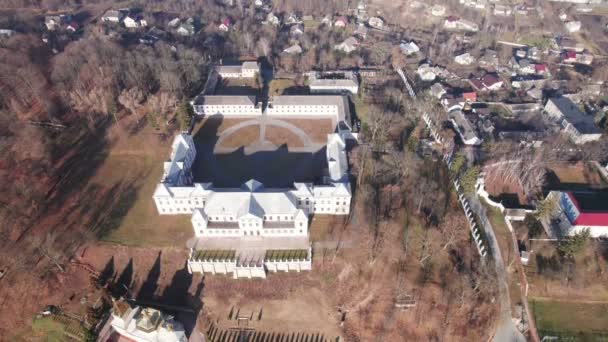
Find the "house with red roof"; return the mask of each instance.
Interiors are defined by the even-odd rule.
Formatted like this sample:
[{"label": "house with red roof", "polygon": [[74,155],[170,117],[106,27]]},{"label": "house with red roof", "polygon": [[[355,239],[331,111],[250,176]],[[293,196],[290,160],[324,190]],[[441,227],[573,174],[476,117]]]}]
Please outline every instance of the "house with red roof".
[{"label": "house with red roof", "polygon": [[551,197],[557,200],[559,211],[558,221],[564,235],[573,235],[583,231],[585,229],[589,229],[590,236],[595,238],[604,237],[608,237],[608,191],[551,191],[547,197]]},{"label": "house with red roof", "polygon": [[546,65],[544,64],[535,64],[534,67],[535,73],[539,75],[542,75],[546,73]]},{"label": "house with red roof", "polygon": [[476,102],[477,100],[477,96],[476,92],[465,92],[467,93],[463,93],[462,96],[464,98],[465,102]]},{"label": "house with red roof", "polygon": [[218,27],[221,30],[226,32],[230,30],[231,24],[232,24],[230,19],[228,18],[224,18]]},{"label": "house with red roof", "polygon": [[348,19],[344,16],[340,16],[335,20],[334,25],[336,27],[345,27],[348,23]]}]

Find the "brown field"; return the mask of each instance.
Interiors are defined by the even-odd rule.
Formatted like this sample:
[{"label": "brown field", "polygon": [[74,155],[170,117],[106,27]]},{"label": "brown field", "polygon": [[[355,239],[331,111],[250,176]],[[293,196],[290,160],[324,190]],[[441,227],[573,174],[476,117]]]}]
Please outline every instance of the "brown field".
[{"label": "brown field", "polygon": [[251,120],[250,118],[226,118],[219,116],[214,116],[210,117],[205,118],[195,126],[192,133],[195,138],[195,140],[208,141],[211,139],[216,139],[223,131],[232,126],[239,123],[244,121]]},{"label": "brown field", "polygon": [[499,176],[495,176],[491,169],[486,171],[485,186],[486,190],[495,201],[507,200],[511,203],[522,205],[528,205],[529,203],[527,197],[524,193],[522,187],[515,181],[511,180],[507,180]]},{"label": "brown field", "polygon": [[272,125],[267,125],[265,132],[265,141],[269,142],[277,146],[286,145],[290,147],[304,147],[304,144],[299,137],[290,130],[286,128],[281,127]]},{"label": "brown field", "polygon": [[556,183],[555,185],[562,186],[569,186],[587,188],[601,188],[606,187],[606,184],[599,173],[592,164],[579,163],[573,164],[561,163],[563,164],[555,164],[550,167],[551,174],[550,175],[550,181]]},{"label": "brown field", "polygon": [[318,119],[279,119],[281,120],[294,125],[303,130],[314,143],[327,143],[327,134],[333,133],[335,128],[332,119],[326,119],[320,118]]},{"label": "brown field", "polygon": [[260,125],[250,125],[237,130],[237,131],[227,136],[221,140],[221,145],[218,147],[233,147],[235,148],[243,146],[248,146],[259,142],[260,134]]}]

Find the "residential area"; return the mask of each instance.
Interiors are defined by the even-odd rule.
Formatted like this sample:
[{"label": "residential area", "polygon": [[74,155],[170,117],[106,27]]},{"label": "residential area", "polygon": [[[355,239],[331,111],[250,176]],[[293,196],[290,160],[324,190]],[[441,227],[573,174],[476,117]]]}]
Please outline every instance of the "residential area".
[{"label": "residential area", "polygon": [[377,0],[211,0],[147,2],[91,2],[0,0],[0,148],[2,247],[0,251],[0,340],[37,341],[597,341],[608,338],[608,31],[608,2],[601,0],[508,1],[504,0],[395,1]]}]

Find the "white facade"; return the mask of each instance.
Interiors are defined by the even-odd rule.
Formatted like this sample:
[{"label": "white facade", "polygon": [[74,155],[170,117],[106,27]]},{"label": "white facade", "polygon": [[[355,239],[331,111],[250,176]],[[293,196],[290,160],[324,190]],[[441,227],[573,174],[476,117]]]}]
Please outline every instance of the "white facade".
[{"label": "white facade", "polygon": [[[281,224],[280,229],[296,229],[299,224],[292,224],[302,220],[299,209],[307,216],[314,213],[337,215],[348,215],[350,211],[351,191],[348,179],[348,168],[344,140],[339,133],[328,134],[328,143],[326,151],[328,162],[328,175],[322,184],[302,183],[295,183],[293,188],[267,189],[259,182],[252,180],[246,183],[240,188],[216,188],[210,183],[191,183],[191,167],[195,154],[194,145],[184,144],[184,141],[192,142],[191,137],[185,134],[178,135],[173,143],[174,149],[171,160],[165,163],[165,173],[153,196],[159,215],[193,215],[192,219],[195,226],[195,235],[206,235],[205,229],[216,229],[207,227],[226,225],[232,229],[245,227],[250,224],[258,224],[258,228],[262,228],[262,222],[273,222],[273,225]],[[237,214],[239,208],[227,209],[239,203],[248,203],[256,208],[257,214],[263,221],[247,216],[243,222]],[[228,232],[219,232],[206,234],[226,234],[226,236],[253,235],[263,235],[259,229],[240,233]],[[281,210],[272,207],[265,207],[262,203],[275,203],[279,203]],[[210,226],[201,224],[205,220],[212,222]],[[220,216],[217,208],[226,212]],[[292,231],[296,236],[303,233]],[[213,222],[228,222],[216,225]],[[202,226],[203,232],[196,229]],[[283,221],[291,223],[282,225]]]},{"label": "white facade", "polygon": [[256,116],[261,115],[261,107],[257,105],[253,96],[236,96],[214,95],[208,95],[206,96],[198,96],[195,100],[191,102],[194,112],[198,115],[213,115],[236,116]]},{"label": "white facade", "polygon": [[444,23],[444,27],[448,29],[460,30],[473,32],[477,32],[479,29],[478,25],[470,21],[461,19],[453,20],[447,19]]},{"label": "white facade", "polygon": [[[192,183],[191,169],[196,153],[194,144],[190,135],[182,134],[175,137],[170,160],[164,163],[164,175],[152,196],[160,215],[190,215],[196,243],[191,249],[188,264],[189,271],[217,274],[232,274],[234,278],[266,277],[267,272],[311,270],[312,264],[308,227],[310,214],[349,215],[352,195],[348,175],[348,165],[345,140],[340,133],[328,134],[326,153],[328,169],[320,184],[304,183],[295,183],[292,188],[267,188],[259,182],[250,180],[238,188],[216,188],[210,183]],[[322,103],[324,98],[342,98],[338,96],[321,97],[316,101],[324,112],[331,113],[340,109],[324,107],[333,105],[329,102]],[[292,102],[279,100],[280,105],[276,111]],[[306,106],[314,105],[308,102]]]},{"label": "white facade", "polygon": [[216,69],[219,75],[223,78],[254,78],[257,72],[259,74],[259,67],[257,62],[247,61],[240,65],[232,65],[234,66],[221,65],[217,66]]},{"label": "white facade", "polygon": [[342,74],[343,78],[337,79],[319,78],[316,72],[311,72],[309,78],[309,87],[312,93],[336,93],[349,92],[354,95],[358,93],[358,83],[355,76],[352,72],[341,72],[338,74]]}]

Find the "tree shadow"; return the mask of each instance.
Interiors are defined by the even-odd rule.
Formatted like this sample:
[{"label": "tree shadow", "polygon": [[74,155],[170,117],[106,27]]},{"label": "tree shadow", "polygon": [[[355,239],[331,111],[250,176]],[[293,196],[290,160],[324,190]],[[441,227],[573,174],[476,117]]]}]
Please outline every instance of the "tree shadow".
[{"label": "tree shadow", "polygon": [[156,259],[147,276],[145,281],[142,284],[140,288],[136,297],[137,300],[153,300],[158,286],[158,281],[160,277],[161,271],[161,252],[159,252]]},{"label": "tree shadow", "polygon": [[102,287],[109,283],[115,276],[115,272],[114,257],[112,256],[108,261],[104,267],[104,268],[100,273],[96,281],[96,284],[100,287]]},{"label": "tree shadow", "polygon": [[133,284],[133,260],[131,257],[127,265],[123,270],[121,274],[112,285],[110,289],[111,294],[114,298],[118,298],[127,296],[130,297],[130,293],[129,292]]}]

